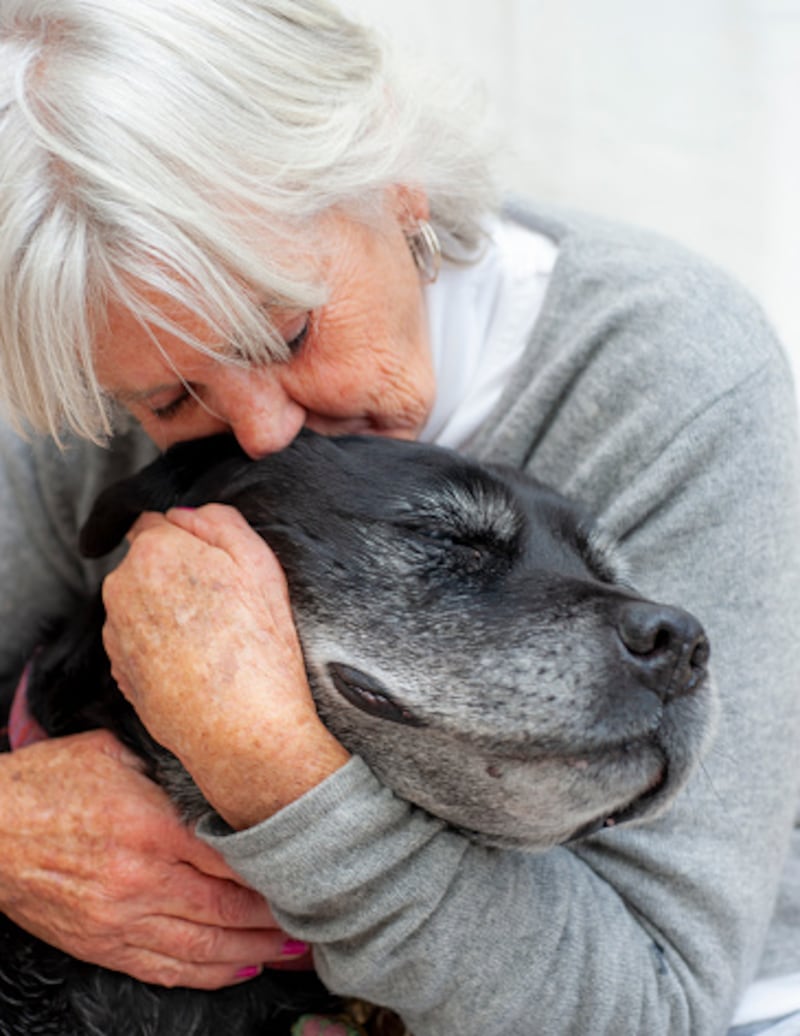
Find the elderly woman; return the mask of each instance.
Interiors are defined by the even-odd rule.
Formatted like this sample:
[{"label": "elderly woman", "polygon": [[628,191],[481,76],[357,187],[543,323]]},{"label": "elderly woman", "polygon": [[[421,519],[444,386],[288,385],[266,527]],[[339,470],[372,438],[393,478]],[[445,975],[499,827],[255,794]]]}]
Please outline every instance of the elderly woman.
[{"label": "elderly woman", "polygon": [[272,554],[234,512],[216,506],[140,521],[125,560],[106,581],[107,645],[117,678],[156,737],[179,755],[227,825],[207,821],[192,835],[125,750],[102,732],[36,743],[0,757],[0,907],[20,924],[73,954],[157,983],[217,988],[314,948],[314,963],[330,988],[393,1007],[415,1034],[713,1034],[724,1030],[761,957],[763,974],[800,972],[800,939],[775,939],[762,957],[790,840],[798,790],[800,510],[792,386],[786,361],[756,306],[716,271],[667,242],[588,219],[525,208],[496,212],[482,154],[462,129],[470,119],[390,75],[372,37],[319,0],[5,0],[0,3],[0,393],[11,424],[2,434],[0,669],[7,705],[40,634],[107,573],[77,556],[76,531],[98,489],[172,443],[229,429],[253,458],[286,446],[304,424],[322,433],[357,432],[434,441],[527,470],[594,508],[623,547],[633,581],[642,592],[689,607],[709,630],[723,706],[717,739],[705,766],[666,817],[641,830],[616,830],[536,856],[483,849],[392,795],[321,726],[310,697],[281,572]]}]

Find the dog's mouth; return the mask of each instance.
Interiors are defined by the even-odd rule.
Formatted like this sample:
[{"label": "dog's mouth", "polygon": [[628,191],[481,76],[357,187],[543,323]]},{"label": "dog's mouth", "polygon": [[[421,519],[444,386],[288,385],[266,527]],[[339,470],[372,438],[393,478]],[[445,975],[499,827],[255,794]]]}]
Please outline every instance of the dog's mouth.
[{"label": "dog's mouth", "polygon": [[499,780],[515,771],[524,773],[530,767],[544,767],[553,772],[562,772],[564,787],[573,786],[578,801],[583,800],[587,789],[606,788],[606,807],[599,806],[597,815],[577,827],[567,840],[574,841],[652,813],[671,783],[670,754],[661,743],[656,732],[642,738],[594,748],[576,755],[547,754],[537,755],[533,752],[501,758],[494,757],[486,765],[486,775]]},{"label": "dog's mouth", "polygon": [[[582,826],[571,836],[570,841],[575,841],[635,819],[648,811],[648,808],[658,800],[669,783],[669,763],[663,751],[659,749],[662,758],[650,779],[632,798],[610,813],[605,812],[593,820]],[[576,761],[569,760],[570,764],[581,769],[589,768],[589,761],[581,759]],[[622,749],[627,753],[631,752],[631,747],[626,745]],[[657,747],[650,742],[648,747]]]}]

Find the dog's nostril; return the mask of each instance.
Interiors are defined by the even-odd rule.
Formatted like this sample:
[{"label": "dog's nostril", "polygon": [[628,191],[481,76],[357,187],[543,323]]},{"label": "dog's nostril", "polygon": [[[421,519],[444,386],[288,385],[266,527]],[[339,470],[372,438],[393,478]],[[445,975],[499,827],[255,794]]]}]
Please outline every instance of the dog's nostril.
[{"label": "dog's nostril", "polygon": [[709,643],[704,633],[701,628],[700,634],[694,644],[690,651],[689,658],[689,664],[693,669],[702,670],[704,674],[710,655],[710,650]]},{"label": "dog's nostril", "polygon": [[663,695],[677,695],[689,693],[697,687],[704,677],[709,657],[709,646],[703,628],[695,617],[683,610],[643,601],[630,601],[620,609],[617,627],[618,633],[629,660],[633,663],[641,679],[647,686]]},{"label": "dog's nostril", "polygon": [[705,641],[704,633],[698,621],[689,613],[675,608],[643,602],[627,602],[621,610],[618,628],[623,644],[632,654],[651,658],[682,651],[688,646],[692,653]]}]

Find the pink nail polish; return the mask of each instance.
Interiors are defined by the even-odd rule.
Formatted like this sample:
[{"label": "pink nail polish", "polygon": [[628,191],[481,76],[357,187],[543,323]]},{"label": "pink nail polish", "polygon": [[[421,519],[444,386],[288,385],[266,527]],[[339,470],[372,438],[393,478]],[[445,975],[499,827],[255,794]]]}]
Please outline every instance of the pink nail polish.
[{"label": "pink nail polish", "polygon": [[254,965],[241,968],[234,976],[238,980],[244,980],[251,979],[257,976],[261,973],[262,969],[260,965]]},{"label": "pink nail polish", "polygon": [[299,956],[307,952],[310,948],[308,944],[302,941],[289,939],[281,946],[281,956]]}]

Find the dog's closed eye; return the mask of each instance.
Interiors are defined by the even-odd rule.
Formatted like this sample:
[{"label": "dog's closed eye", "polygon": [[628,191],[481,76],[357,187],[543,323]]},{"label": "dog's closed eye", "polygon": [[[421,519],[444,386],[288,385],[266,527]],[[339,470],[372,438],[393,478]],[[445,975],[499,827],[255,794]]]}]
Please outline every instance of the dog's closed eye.
[{"label": "dog's closed eye", "polygon": [[362,711],[381,719],[412,726],[424,725],[413,713],[394,700],[382,683],[375,678],[355,668],[341,663],[331,662],[328,666],[328,671],[335,687],[344,698]]},{"label": "dog's closed eye", "polygon": [[474,536],[464,537],[459,534],[425,527],[412,529],[411,534],[416,543],[420,545],[427,555],[431,563],[457,568],[460,572],[476,574],[496,568],[498,562],[507,556],[505,545],[498,544],[494,539]]}]

